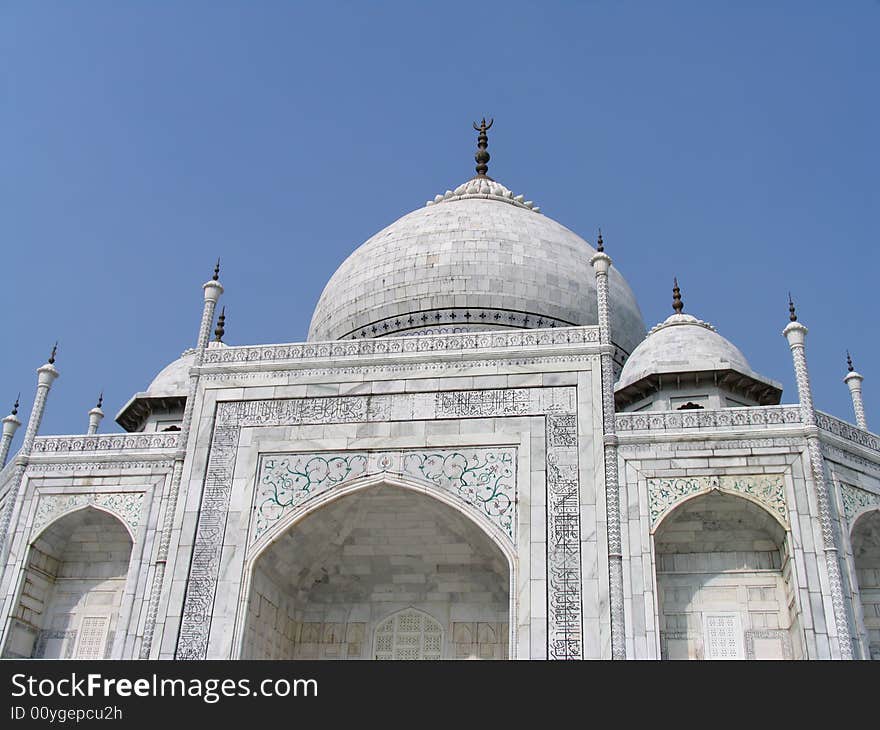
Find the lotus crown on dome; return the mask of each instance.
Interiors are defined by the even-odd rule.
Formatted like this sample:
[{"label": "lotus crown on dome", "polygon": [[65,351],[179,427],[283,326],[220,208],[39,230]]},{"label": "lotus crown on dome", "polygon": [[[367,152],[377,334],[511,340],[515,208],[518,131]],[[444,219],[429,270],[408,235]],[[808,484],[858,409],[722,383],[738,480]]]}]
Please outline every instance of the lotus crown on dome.
[{"label": "lotus crown on dome", "polygon": [[681,313],[670,315],[667,319],[651,328],[648,334],[649,336],[667,327],[678,325],[693,325],[703,327],[713,332],[717,332],[717,329],[710,323],[699,319],[689,314]]},{"label": "lotus crown on dome", "polygon": [[530,210],[536,213],[541,213],[540,208],[531,201],[526,201],[523,194],[517,195],[500,183],[490,178],[478,176],[458,186],[454,191],[448,189],[443,195],[438,195],[432,200],[426,202],[426,207],[442,202],[477,198],[490,199],[507,203]]}]

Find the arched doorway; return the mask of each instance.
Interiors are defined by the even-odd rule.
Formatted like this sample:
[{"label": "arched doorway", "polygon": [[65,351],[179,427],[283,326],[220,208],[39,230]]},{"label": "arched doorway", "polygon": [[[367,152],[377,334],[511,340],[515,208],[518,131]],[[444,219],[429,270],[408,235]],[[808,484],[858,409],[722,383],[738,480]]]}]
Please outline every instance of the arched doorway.
[{"label": "arched doorway", "polygon": [[131,536],[120,520],[98,509],[87,507],[62,516],[52,523],[31,543],[17,605],[13,615],[4,655],[20,657],[94,659],[108,658],[112,645],[129,566],[132,544]]},{"label": "arched doorway", "polygon": [[255,659],[485,658],[499,659],[508,657],[509,595],[510,568],[506,556],[471,518],[424,492],[380,483],[335,499],[292,525],[260,554],[250,570],[251,580],[240,657]]},{"label": "arched doorway", "polygon": [[770,513],[747,499],[714,491],[684,502],[663,519],[654,535],[661,655],[665,659],[788,659],[803,656],[792,586],[787,531]]},{"label": "arched doorway", "polygon": [[871,659],[880,660],[880,510],[872,510],[860,516],[853,526],[851,539],[854,561],[865,630],[867,634],[868,650]]}]

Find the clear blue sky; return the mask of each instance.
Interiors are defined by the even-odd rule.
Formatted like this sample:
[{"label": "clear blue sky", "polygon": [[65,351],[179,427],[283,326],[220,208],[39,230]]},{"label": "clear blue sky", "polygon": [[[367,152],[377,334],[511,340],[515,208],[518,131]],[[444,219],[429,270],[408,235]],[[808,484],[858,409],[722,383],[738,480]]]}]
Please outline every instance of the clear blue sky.
[{"label": "clear blue sky", "polygon": [[105,430],[118,430],[111,416],[195,339],[202,304],[201,286],[221,254],[230,345],[304,340],[315,301],[335,268],[354,248],[388,223],[473,175],[474,119],[492,115],[490,175],[541,205],[544,212],[592,241],[601,225],[609,252],[636,292],[648,326],[669,315],[672,277],[678,275],[687,311],[712,322],[746,354],[755,370],[784,383],[784,402],[796,400],[791,362],[783,336],[789,288],[809,329],[808,354],[817,407],[853,420],[844,376],[846,347],[864,376],[869,423],[880,429],[880,347],[877,336],[880,66],[880,4],[875,0],[836,2],[384,2],[6,2],[0,3],[0,129],[0,223],[3,331],[0,365],[0,405],[4,414],[20,389],[26,417],[33,397],[36,370],[58,338],[60,378],[51,395],[42,433],[82,433],[99,390],[105,390]]}]

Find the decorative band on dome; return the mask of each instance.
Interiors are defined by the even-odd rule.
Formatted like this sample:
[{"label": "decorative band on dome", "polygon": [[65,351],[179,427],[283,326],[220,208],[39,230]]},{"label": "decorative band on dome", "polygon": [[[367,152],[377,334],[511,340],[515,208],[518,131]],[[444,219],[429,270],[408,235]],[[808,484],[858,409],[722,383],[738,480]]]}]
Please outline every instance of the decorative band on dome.
[{"label": "decorative band on dome", "polygon": [[459,186],[453,191],[447,190],[444,194],[435,196],[433,200],[425,202],[427,207],[439,203],[457,200],[470,199],[489,199],[511,204],[538,213],[542,210],[531,201],[524,200],[524,195],[516,195],[510,190],[498,182],[485,177],[476,177]]},{"label": "decorative band on dome", "polygon": [[341,339],[375,338],[403,334],[410,334],[427,327],[456,326],[465,330],[474,328],[478,331],[488,328],[538,329],[577,326],[575,323],[559,318],[516,310],[476,307],[446,307],[415,311],[405,314],[386,317],[354,329],[343,335]]}]

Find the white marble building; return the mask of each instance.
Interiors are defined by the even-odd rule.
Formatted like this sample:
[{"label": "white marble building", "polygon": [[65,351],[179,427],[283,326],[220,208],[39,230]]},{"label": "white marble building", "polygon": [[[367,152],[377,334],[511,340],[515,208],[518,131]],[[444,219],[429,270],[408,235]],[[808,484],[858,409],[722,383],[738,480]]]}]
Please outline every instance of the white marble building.
[{"label": "white marble building", "polygon": [[15,413],[3,420],[0,475],[0,646],[4,657],[442,659],[880,658],[880,437],[867,431],[858,372],[848,373],[857,426],[813,409],[802,326],[792,312],[784,333],[791,348],[798,389],[784,406],[780,384],[752,370],[743,354],[706,322],[684,313],[676,284],[673,315],[647,333],[635,296],[597,240],[597,249],[486,175],[485,124],[480,131],[478,176],[393,223],[352,253],[328,281],[305,343],[237,346],[209,340],[222,287],[217,272],[204,286],[204,306],[195,344],[124,405],[115,419],[127,433],[98,434],[102,404],[91,411],[89,434],[70,436],[37,435],[56,370],[53,357],[39,369],[35,404],[16,455],[9,452],[19,422]]}]

